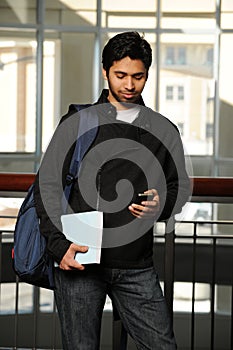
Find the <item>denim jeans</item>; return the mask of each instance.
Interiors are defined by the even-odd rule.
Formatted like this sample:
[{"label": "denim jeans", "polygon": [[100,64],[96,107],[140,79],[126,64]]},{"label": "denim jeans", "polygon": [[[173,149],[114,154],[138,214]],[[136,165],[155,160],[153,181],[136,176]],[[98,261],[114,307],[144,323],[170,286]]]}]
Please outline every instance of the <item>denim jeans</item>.
[{"label": "denim jeans", "polygon": [[101,319],[105,302],[106,296],[108,294],[122,321],[126,330],[134,340],[138,350],[163,350],[161,349],[171,350],[176,349],[175,341],[164,298],[161,289],[157,274],[153,267],[144,269],[113,269],[90,265],[83,271],[65,271],[55,268],[55,297],[60,319],[63,344],[64,350],[95,350],[99,349],[100,341]]}]

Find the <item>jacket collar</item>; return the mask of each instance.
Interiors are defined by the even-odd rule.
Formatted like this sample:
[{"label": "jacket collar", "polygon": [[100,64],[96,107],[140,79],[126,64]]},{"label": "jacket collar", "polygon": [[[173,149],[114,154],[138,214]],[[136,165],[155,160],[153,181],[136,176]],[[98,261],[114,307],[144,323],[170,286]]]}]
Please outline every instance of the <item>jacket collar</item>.
[{"label": "jacket collar", "polygon": [[[98,100],[95,104],[95,105],[102,104],[101,112],[99,112],[104,114],[102,115],[106,115],[106,113],[109,117],[116,118],[117,112],[115,106],[108,102],[108,96],[109,90],[107,89],[103,89],[101,94]],[[141,127],[145,129],[149,129],[151,127],[150,126],[147,121],[146,126],[145,123],[145,118],[144,114],[146,113],[142,113],[142,108],[137,119],[140,126]],[[145,107],[145,104],[141,96],[140,98],[139,105]]]}]

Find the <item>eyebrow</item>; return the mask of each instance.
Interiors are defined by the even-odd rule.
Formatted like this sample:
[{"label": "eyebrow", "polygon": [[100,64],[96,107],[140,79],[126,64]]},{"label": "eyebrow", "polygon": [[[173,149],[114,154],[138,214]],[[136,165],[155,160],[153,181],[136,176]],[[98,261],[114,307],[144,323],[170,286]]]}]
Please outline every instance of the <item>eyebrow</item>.
[{"label": "eyebrow", "polygon": [[[138,72],[137,72],[133,74],[132,75],[132,76],[143,75],[146,73],[144,71],[140,71]],[[113,72],[116,74],[120,74],[127,75],[129,74],[123,71],[119,71],[117,70]]]}]

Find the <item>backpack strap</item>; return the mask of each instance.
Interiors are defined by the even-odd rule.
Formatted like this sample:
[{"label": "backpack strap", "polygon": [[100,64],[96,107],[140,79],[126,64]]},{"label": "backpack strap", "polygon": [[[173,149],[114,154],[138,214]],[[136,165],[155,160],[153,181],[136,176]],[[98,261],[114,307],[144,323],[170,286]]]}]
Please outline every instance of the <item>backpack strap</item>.
[{"label": "backpack strap", "polygon": [[[94,140],[96,136],[98,128],[98,118],[97,114],[92,111],[88,111],[87,113],[79,113],[79,125],[77,139],[74,151],[72,157],[70,165],[69,172],[66,177],[66,184],[63,192],[62,201],[62,205],[63,213],[66,213],[69,199],[72,187],[74,181],[78,176],[79,171],[81,162],[86,152]],[[91,106],[91,104],[83,104],[81,105],[77,104],[73,105],[78,112]]]}]

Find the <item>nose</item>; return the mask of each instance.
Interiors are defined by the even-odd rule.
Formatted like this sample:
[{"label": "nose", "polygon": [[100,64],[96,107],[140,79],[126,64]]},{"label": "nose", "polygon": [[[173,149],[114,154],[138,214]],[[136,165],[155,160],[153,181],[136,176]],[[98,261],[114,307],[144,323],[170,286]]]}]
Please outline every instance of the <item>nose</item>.
[{"label": "nose", "polygon": [[127,76],[129,77],[126,77],[125,82],[125,87],[126,89],[132,91],[130,90],[134,90],[134,87],[135,89],[133,78],[131,76]]}]

